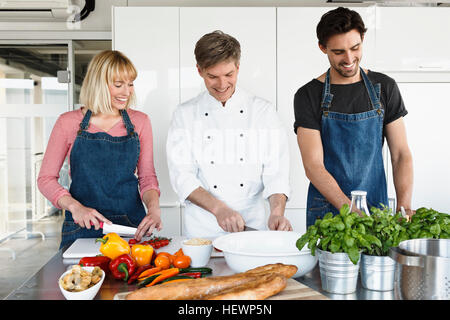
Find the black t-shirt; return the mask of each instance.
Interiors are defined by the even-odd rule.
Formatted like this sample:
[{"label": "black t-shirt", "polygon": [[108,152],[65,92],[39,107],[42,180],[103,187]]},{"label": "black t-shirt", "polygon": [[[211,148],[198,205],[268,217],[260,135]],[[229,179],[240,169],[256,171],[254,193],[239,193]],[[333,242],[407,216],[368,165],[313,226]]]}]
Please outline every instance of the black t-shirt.
[{"label": "black t-shirt", "polygon": [[[295,95],[294,100],[294,107],[295,117],[294,130],[296,134],[299,127],[321,130],[322,109],[321,106],[323,86],[325,84],[317,79],[313,79],[298,90]],[[368,93],[362,80],[358,82],[350,84],[331,84],[330,91],[333,97],[329,111],[350,114],[365,112],[373,109]],[[386,125],[408,113],[406,109],[398,87],[395,80],[384,74],[375,72],[369,70],[367,74],[370,81],[374,84],[381,83],[381,103],[384,110],[384,124],[383,135],[385,136],[385,130]]]}]

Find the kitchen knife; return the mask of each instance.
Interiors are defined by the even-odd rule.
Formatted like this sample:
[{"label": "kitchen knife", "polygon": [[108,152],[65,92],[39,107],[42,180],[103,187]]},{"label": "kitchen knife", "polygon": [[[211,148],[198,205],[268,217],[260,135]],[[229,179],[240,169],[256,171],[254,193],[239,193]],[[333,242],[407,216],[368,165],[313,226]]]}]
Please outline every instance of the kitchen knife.
[{"label": "kitchen knife", "polygon": [[[136,232],[137,228],[131,227],[115,224],[109,224],[101,222],[100,221],[100,226],[103,230],[103,234],[114,233],[125,236],[134,236]],[[93,223],[90,224],[93,225]]]},{"label": "kitchen knife", "polygon": [[256,231],[258,230],[245,225],[244,227],[244,231]]}]

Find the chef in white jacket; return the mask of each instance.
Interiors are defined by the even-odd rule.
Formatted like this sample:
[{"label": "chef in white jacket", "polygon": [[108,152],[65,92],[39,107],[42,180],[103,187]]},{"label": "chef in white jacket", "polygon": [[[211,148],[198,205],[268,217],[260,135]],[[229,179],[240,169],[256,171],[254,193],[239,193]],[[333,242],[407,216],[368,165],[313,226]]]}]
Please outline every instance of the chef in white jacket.
[{"label": "chef in white jacket", "polygon": [[[201,93],[196,97],[179,105],[174,112],[168,134],[167,149],[168,165],[171,183],[181,202],[185,203],[184,227],[187,237],[215,237],[231,232],[243,231],[245,226],[260,230],[293,230],[289,220],[284,216],[285,206],[290,193],[289,178],[289,159],[287,137],[273,105],[269,102],[253,95],[236,86],[239,71],[240,53],[240,44],[235,38],[220,31],[205,34],[196,44],[195,53],[199,75],[203,78],[207,91]],[[265,213],[264,199],[269,200],[270,214]]]}]

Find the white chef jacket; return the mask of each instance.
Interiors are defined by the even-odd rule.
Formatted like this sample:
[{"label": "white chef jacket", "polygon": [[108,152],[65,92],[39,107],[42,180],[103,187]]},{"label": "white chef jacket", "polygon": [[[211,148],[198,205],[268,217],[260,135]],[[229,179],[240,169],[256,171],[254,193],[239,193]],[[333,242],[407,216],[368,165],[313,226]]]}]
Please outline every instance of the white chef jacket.
[{"label": "white chef jacket", "polygon": [[285,194],[289,198],[290,193],[289,178],[289,153],[286,133],[273,105],[264,99],[254,96],[237,87],[234,93],[224,106],[206,91],[194,98],[179,105],[174,112],[168,133],[166,148],[170,181],[181,202],[185,204],[184,226],[187,237],[217,237],[227,233],[219,225],[214,215],[187,200],[188,196],[200,186],[241,214],[247,226],[260,230],[268,229],[267,223],[268,215],[265,210],[264,199],[275,193]]}]

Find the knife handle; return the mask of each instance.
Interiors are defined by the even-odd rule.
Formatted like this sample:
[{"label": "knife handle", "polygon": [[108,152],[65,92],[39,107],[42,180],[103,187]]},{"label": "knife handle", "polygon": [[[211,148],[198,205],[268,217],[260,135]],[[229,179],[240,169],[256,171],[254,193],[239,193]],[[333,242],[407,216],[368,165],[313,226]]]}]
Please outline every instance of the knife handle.
[{"label": "knife handle", "polygon": [[[100,228],[104,229],[103,228],[103,224],[105,223],[101,221],[100,224]],[[94,225],[92,221],[89,223],[92,225]]]}]

